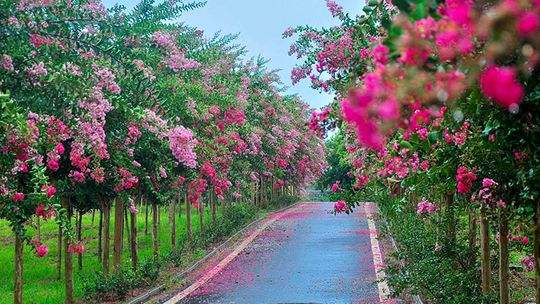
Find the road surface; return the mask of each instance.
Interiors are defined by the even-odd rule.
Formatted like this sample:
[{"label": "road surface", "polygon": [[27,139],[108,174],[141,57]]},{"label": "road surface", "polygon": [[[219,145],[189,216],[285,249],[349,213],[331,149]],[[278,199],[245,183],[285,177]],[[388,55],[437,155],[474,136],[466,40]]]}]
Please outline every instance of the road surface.
[{"label": "road surface", "polygon": [[279,303],[284,304],[325,303],[391,303],[386,298],[386,285],[377,279],[383,278],[379,268],[383,266],[375,228],[373,221],[369,220],[372,208],[361,208],[351,215],[333,215],[328,212],[332,209],[333,203],[302,203],[288,210],[272,215],[256,229],[248,233],[241,242],[228,252],[193,276],[191,285],[174,293],[164,303],[171,304],[175,303],[188,304],[219,303],[252,304]]}]

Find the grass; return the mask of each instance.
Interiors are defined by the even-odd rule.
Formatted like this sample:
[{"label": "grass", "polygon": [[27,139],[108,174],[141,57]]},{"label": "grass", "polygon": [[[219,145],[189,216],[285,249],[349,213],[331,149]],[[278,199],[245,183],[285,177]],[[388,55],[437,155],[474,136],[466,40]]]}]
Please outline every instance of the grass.
[{"label": "grass", "polygon": [[[23,297],[25,303],[56,304],[64,302],[64,279],[57,280],[56,260],[58,251],[57,240],[58,226],[52,221],[41,223],[42,242],[50,248],[47,257],[37,259],[31,246],[25,246],[24,253],[24,280]],[[82,235],[86,249],[83,255],[83,268],[79,271],[76,255],[73,260],[75,280],[74,284],[75,294],[78,299],[83,298],[83,281],[101,271],[102,267],[97,255],[98,241],[99,217],[97,212],[92,222],[92,214],[83,215],[83,224]],[[0,271],[0,303],[13,303],[13,278],[14,268],[13,259],[14,253],[13,238],[11,229],[6,221],[0,221],[0,261],[4,261]],[[148,234],[144,234],[145,222],[145,212],[141,209],[137,218],[138,235],[139,260],[144,261],[152,256],[151,217],[149,215],[149,222]],[[160,227],[159,231],[160,245],[160,252],[164,254],[172,251],[170,236],[171,229],[168,219],[168,210],[163,209],[160,213]],[[186,219],[184,211],[180,217],[177,210],[177,244],[182,243],[182,239],[186,239],[186,231],[185,227]],[[130,264],[129,247],[126,233],[124,233],[123,265],[128,268]],[[199,231],[199,221],[196,211],[192,210],[192,224],[194,235]],[[112,241],[114,226],[114,210],[111,210],[111,260],[112,264]],[[211,218],[208,209],[205,213],[206,228],[210,226]],[[30,227],[31,236],[35,234],[35,229]],[[221,209],[218,209],[218,224],[220,216]]]}]

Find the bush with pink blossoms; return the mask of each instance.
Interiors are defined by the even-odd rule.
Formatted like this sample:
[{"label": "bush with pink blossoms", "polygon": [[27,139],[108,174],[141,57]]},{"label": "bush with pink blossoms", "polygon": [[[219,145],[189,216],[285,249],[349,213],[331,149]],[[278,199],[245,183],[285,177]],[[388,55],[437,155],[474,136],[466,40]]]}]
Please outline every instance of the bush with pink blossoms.
[{"label": "bush with pink blossoms", "polygon": [[[509,296],[512,303],[534,297],[532,284],[516,284],[511,280],[493,280],[479,273],[509,273],[507,250],[512,258],[531,255],[533,242],[539,247],[540,235],[522,242],[522,237],[533,233],[538,216],[540,157],[535,130],[540,126],[538,100],[539,92],[540,6],[537,0],[480,2],[451,0],[430,2],[412,0],[400,1],[368,1],[359,17],[344,13],[340,26],[316,29],[308,25],[289,29],[286,36],[298,38],[291,47],[291,54],[299,59],[298,69],[302,69],[314,88],[332,91],[337,97],[328,107],[335,111],[327,125],[336,127],[327,144],[331,168],[320,182],[327,190],[335,180],[341,180],[343,191],[331,198],[349,201],[375,200],[389,223],[400,250],[402,266],[391,269],[390,284],[395,291],[414,290],[431,302],[451,303],[484,302],[499,295],[501,303]],[[481,234],[484,240],[493,236],[484,232],[497,228],[501,240],[515,240],[509,244],[501,241],[497,253],[501,267],[490,262],[494,248],[480,246],[474,235]],[[426,222],[418,214],[429,214],[436,209],[439,214]],[[310,126],[315,129],[318,114],[313,112]],[[518,228],[524,230],[518,239],[511,234]],[[364,187],[354,187],[360,180],[368,180]],[[489,290],[504,290],[496,296]],[[347,41],[346,48],[340,48],[341,41]],[[417,204],[419,196],[427,199]],[[436,208],[430,201],[440,202]]]}]

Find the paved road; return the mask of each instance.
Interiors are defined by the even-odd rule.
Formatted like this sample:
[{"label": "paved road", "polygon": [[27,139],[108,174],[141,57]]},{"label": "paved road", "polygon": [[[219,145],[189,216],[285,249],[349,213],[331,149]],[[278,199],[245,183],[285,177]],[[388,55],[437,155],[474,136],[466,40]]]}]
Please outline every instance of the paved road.
[{"label": "paved road", "polygon": [[[372,251],[372,242],[367,220],[364,212],[358,212],[353,215],[333,215],[328,213],[332,207],[332,203],[304,203],[281,214],[234,258],[213,276],[187,294],[177,303],[190,304],[215,303],[255,304],[278,303],[286,304],[323,303],[380,303]],[[213,269],[209,268],[203,271],[207,273]]]}]

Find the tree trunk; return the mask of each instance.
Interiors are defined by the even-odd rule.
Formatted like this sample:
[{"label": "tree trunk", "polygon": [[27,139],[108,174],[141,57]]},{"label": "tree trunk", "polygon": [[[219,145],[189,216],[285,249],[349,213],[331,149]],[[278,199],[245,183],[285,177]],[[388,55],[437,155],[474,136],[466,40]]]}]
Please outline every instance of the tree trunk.
[{"label": "tree trunk", "polygon": [[186,230],[188,239],[191,244],[192,241],[192,230],[191,211],[191,204],[187,198],[187,194],[185,194],[184,197],[186,208]]},{"label": "tree trunk", "polygon": [[134,272],[137,268],[138,266],[137,237],[137,214],[135,213],[131,213],[130,211],[131,225],[131,233],[130,235],[131,239],[130,240],[132,268]]},{"label": "tree trunk", "polygon": [[535,270],[536,292],[535,291],[536,297],[536,304],[540,304],[540,200],[536,202],[534,217],[535,224],[534,229],[534,250]]},{"label": "tree trunk", "polygon": [[159,258],[159,244],[158,223],[158,217],[159,219],[158,211],[158,207],[157,203],[153,200],[152,201],[152,213],[153,217],[152,226],[152,230],[153,250],[153,254],[155,258]]},{"label": "tree trunk", "polygon": [[57,244],[58,248],[57,257],[57,278],[59,281],[62,277],[62,256],[63,234],[63,230],[61,226],[59,226],[58,233],[58,240]]},{"label": "tree trunk", "polygon": [[94,227],[95,221],[95,210],[92,210],[92,218],[91,223],[92,227]]},{"label": "tree trunk", "polygon": [[102,208],[100,208],[99,213],[99,222],[98,239],[97,254],[99,262],[102,263],[103,259],[102,258],[102,251],[103,247],[102,242],[103,222],[103,213]]},{"label": "tree trunk", "polygon": [[114,233],[113,256],[113,265],[114,271],[119,271],[121,268],[122,246],[123,244],[123,229],[124,225],[123,221],[124,217],[124,202],[122,198],[117,198],[115,206],[115,222]]},{"label": "tree trunk", "polygon": [[23,250],[24,244],[22,239],[16,231],[15,233],[15,245],[14,268],[14,304],[23,304]]},{"label": "tree trunk", "polygon": [[481,253],[481,273],[482,279],[481,281],[482,291],[485,295],[491,292],[491,280],[490,257],[490,252],[489,243],[490,239],[489,232],[489,225],[488,220],[486,214],[485,206],[482,206],[480,210],[480,229]]},{"label": "tree trunk", "polygon": [[157,207],[157,219],[158,233],[159,235],[159,231],[161,230],[161,209],[162,209],[158,204]]},{"label": "tree trunk", "polygon": [[200,232],[201,235],[204,235],[205,230],[204,219],[204,202],[199,202],[198,211],[199,218]]},{"label": "tree trunk", "polygon": [[[83,213],[81,212],[78,213],[77,226],[77,239],[79,243],[82,242],[82,227]],[[82,270],[83,264],[83,260],[82,255],[83,254],[79,253],[77,259],[78,257],[78,269],[81,270]]]},{"label": "tree trunk", "polygon": [[145,231],[145,235],[148,235],[148,231],[149,215],[149,206],[147,200],[145,200]]},{"label": "tree trunk", "polygon": [[103,265],[103,271],[106,276],[109,274],[109,264],[110,242],[110,206],[109,201],[105,201],[103,205],[103,230],[102,234],[103,240],[103,259],[102,257]]},{"label": "tree trunk", "polygon": [[216,224],[217,208],[216,201],[217,199],[214,193],[210,191],[211,212],[211,216],[212,224],[214,227]]},{"label": "tree trunk", "polygon": [[37,239],[40,240],[41,240],[41,221],[39,215],[36,219],[36,229]]},{"label": "tree trunk", "polygon": [[468,235],[469,257],[469,265],[470,263],[471,267],[476,259],[477,235],[477,230],[476,213],[475,209],[471,209],[469,212],[469,228]]},{"label": "tree trunk", "polygon": [[169,209],[169,216],[171,231],[171,243],[172,247],[173,251],[176,246],[176,208],[177,202],[179,199],[179,194],[177,194],[175,200],[170,204]]},{"label": "tree trunk", "polygon": [[508,216],[505,209],[500,210],[499,229],[499,249],[500,253],[499,260],[499,304],[509,304],[509,263],[508,240]]},{"label": "tree trunk", "polygon": [[[69,250],[70,241],[67,234],[64,239],[64,243],[65,271],[64,275],[65,277],[65,304],[71,304],[75,303],[74,299],[73,280],[73,265],[72,254]],[[69,223],[71,220],[72,214],[72,210],[68,200],[64,198],[63,202],[63,206],[67,211],[67,217]]]},{"label": "tree trunk", "polygon": [[456,242],[456,222],[454,206],[454,193],[450,193],[445,196],[445,201],[447,218],[446,241],[446,252],[453,252],[455,248]]},{"label": "tree trunk", "polygon": [[129,248],[131,239],[130,219],[128,216],[128,210],[127,206],[124,206],[124,236],[123,238],[127,244],[125,248]]}]

